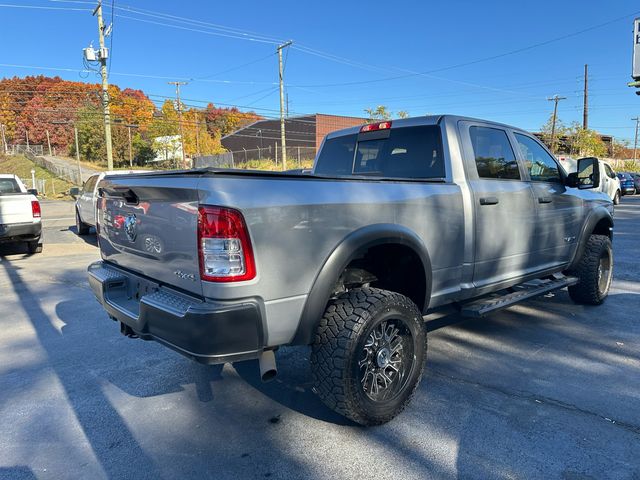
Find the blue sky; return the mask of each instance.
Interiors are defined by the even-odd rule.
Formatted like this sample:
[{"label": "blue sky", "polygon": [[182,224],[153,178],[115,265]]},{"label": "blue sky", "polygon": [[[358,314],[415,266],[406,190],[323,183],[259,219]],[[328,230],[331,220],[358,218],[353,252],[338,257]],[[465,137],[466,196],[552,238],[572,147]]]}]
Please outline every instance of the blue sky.
[{"label": "blue sky", "polygon": [[[285,55],[290,115],[313,112],[361,116],[365,108],[383,104],[393,111],[406,110],[413,116],[429,113],[452,113],[492,119],[535,131],[547,120],[553,104],[545,99],[555,94],[569,97],[559,105],[559,118],[568,123],[582,120],[582,87],[584,63],[589,63],[590,105],[590,128],[632,140],[634,124],[630,119],[640,113],[640,98],[626,85],[630,78],[633,16],[640,16],[640,3],[628,0],[604,3],[592,1],[485,2],[471,1],[443,2],[333,2],[240,2],[115,0],[110,82],[126,87],[144,89],[156,102],[175,93],[168,80],[191,80],[181,91],[188,104],[202,106],[208,102],[251,108],[267,116],[277,116],[278,108],[276,42],[292,39],[294,43]],[[0,77],[33,74],[57,75],[70,80],[99,81],[95,73],[83,73],[81,48],[97,43],[97,28],[90,1],[0,0]],[[111,1],[105,0],[106,20],[111,22]],[[24,68],[16,65],[47,68]]]}]

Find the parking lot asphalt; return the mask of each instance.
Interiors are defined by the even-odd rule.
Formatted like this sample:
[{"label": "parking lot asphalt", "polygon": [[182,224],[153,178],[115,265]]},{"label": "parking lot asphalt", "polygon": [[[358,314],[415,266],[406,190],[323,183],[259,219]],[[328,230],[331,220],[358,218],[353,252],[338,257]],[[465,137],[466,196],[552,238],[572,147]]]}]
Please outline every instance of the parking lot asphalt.
[{"label": "parking lot asphalt", "polygon": [[640,319],[640,196],[624,198],[615,215],[615,278],[609,298],[601,307],[574,306],[565,290],[530,301],[479,320],[465,320],[455,314],[427,316],[429,348],[425,374],[414,399],[402,415],[387,425],[368,429],[354,425],[325,408],[310,390],[311,382],[307,348],[281,348],[277,354],[279,375],[272,383],[260,383],[256,361],[220,366],[201,366],[157,344],[124,338],[96,301],[86,282],[86,265],[100,257],[93,238],[74,235],[73,203],[43,201],[44,253],[30,256],[15,248],[0,248],[0,479],[119,478],[272,478],[292,479],[299,478],[495,478],[640,479]]}]

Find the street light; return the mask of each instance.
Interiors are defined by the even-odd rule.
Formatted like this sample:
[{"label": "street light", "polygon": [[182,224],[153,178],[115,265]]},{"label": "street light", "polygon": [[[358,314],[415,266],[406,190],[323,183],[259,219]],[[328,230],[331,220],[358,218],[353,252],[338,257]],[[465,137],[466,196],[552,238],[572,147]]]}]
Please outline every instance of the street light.
[{"label": "street light", "polygon": [[70,120],[66,121],[52,121],[49,123],[60,125],[73,125],[74,130],[75,142],[75,148],[77,161],[78,171],[78,186],[82,186],[83,183],[82,178],[82,173],[80,161],[79,149],[78,134],[77,127],[74,121]]}]

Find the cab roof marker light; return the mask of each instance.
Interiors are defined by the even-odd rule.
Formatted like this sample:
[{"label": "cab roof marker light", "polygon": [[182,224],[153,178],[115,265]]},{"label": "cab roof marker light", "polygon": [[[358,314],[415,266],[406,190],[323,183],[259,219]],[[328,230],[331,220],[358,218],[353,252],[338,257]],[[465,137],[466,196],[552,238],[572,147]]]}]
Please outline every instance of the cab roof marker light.
[{"label": "cab roof marker light", "polygon": [[360,130],[360,134],[361,133],[376,131],[390,129],[392,124],[392,121],[384,121],[382,122],[374,123],[363,125]]}]

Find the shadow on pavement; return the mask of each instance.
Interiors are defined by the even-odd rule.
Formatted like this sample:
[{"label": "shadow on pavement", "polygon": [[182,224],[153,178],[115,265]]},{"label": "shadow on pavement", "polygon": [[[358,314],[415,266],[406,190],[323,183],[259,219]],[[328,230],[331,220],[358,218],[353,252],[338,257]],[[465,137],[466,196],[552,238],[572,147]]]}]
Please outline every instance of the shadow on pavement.
[{"label": "shadow on pavement", "polygon": [[0,479],[23,480],[36,480],[37,476],[33,472],[28,466],[22,466],[4,467],[0,466]]},{"label": "shadow on pavement", "polygon": [[86,243],[93,246],[98,247],[97,237],[96,233],[95,228],[91,227],[87,235],[78,235],[76,226],[72,225],[65,229],[61,229],[60,232],[68,231],[72,233],[82,240]]},{"label": "shadow on pavement", "polygon": [[[60,348],[60,335],[49,320],[48,316],[41,307],[39,299],[31,290],[30,286],[23,281],[17,268],[11,268],[4,262],[2,263],[23,308],[32,324],[37,336],[49,359],[48,364],[54,370],[64,389],[70,405],[100,465],[109,478],[122,478],[123,472],[127,471],[126,466],[114,460],[120,450],[126,451],[128,455],[134,455],[139,468],[151,476],[159,476],[154,462],[140,446],[119,414],[104,394],[98,381],[90,375],[82,375],[84,382],[82,390],[77,389],[78,372],[70,366],[66,348]],[[100,426],[106,423],[118,432],[120,438],[117,442],[102,433]],[[83,370],[83,359],[77,357],[78,370]],[[87,404],[87,392],[95,403]]]}]

